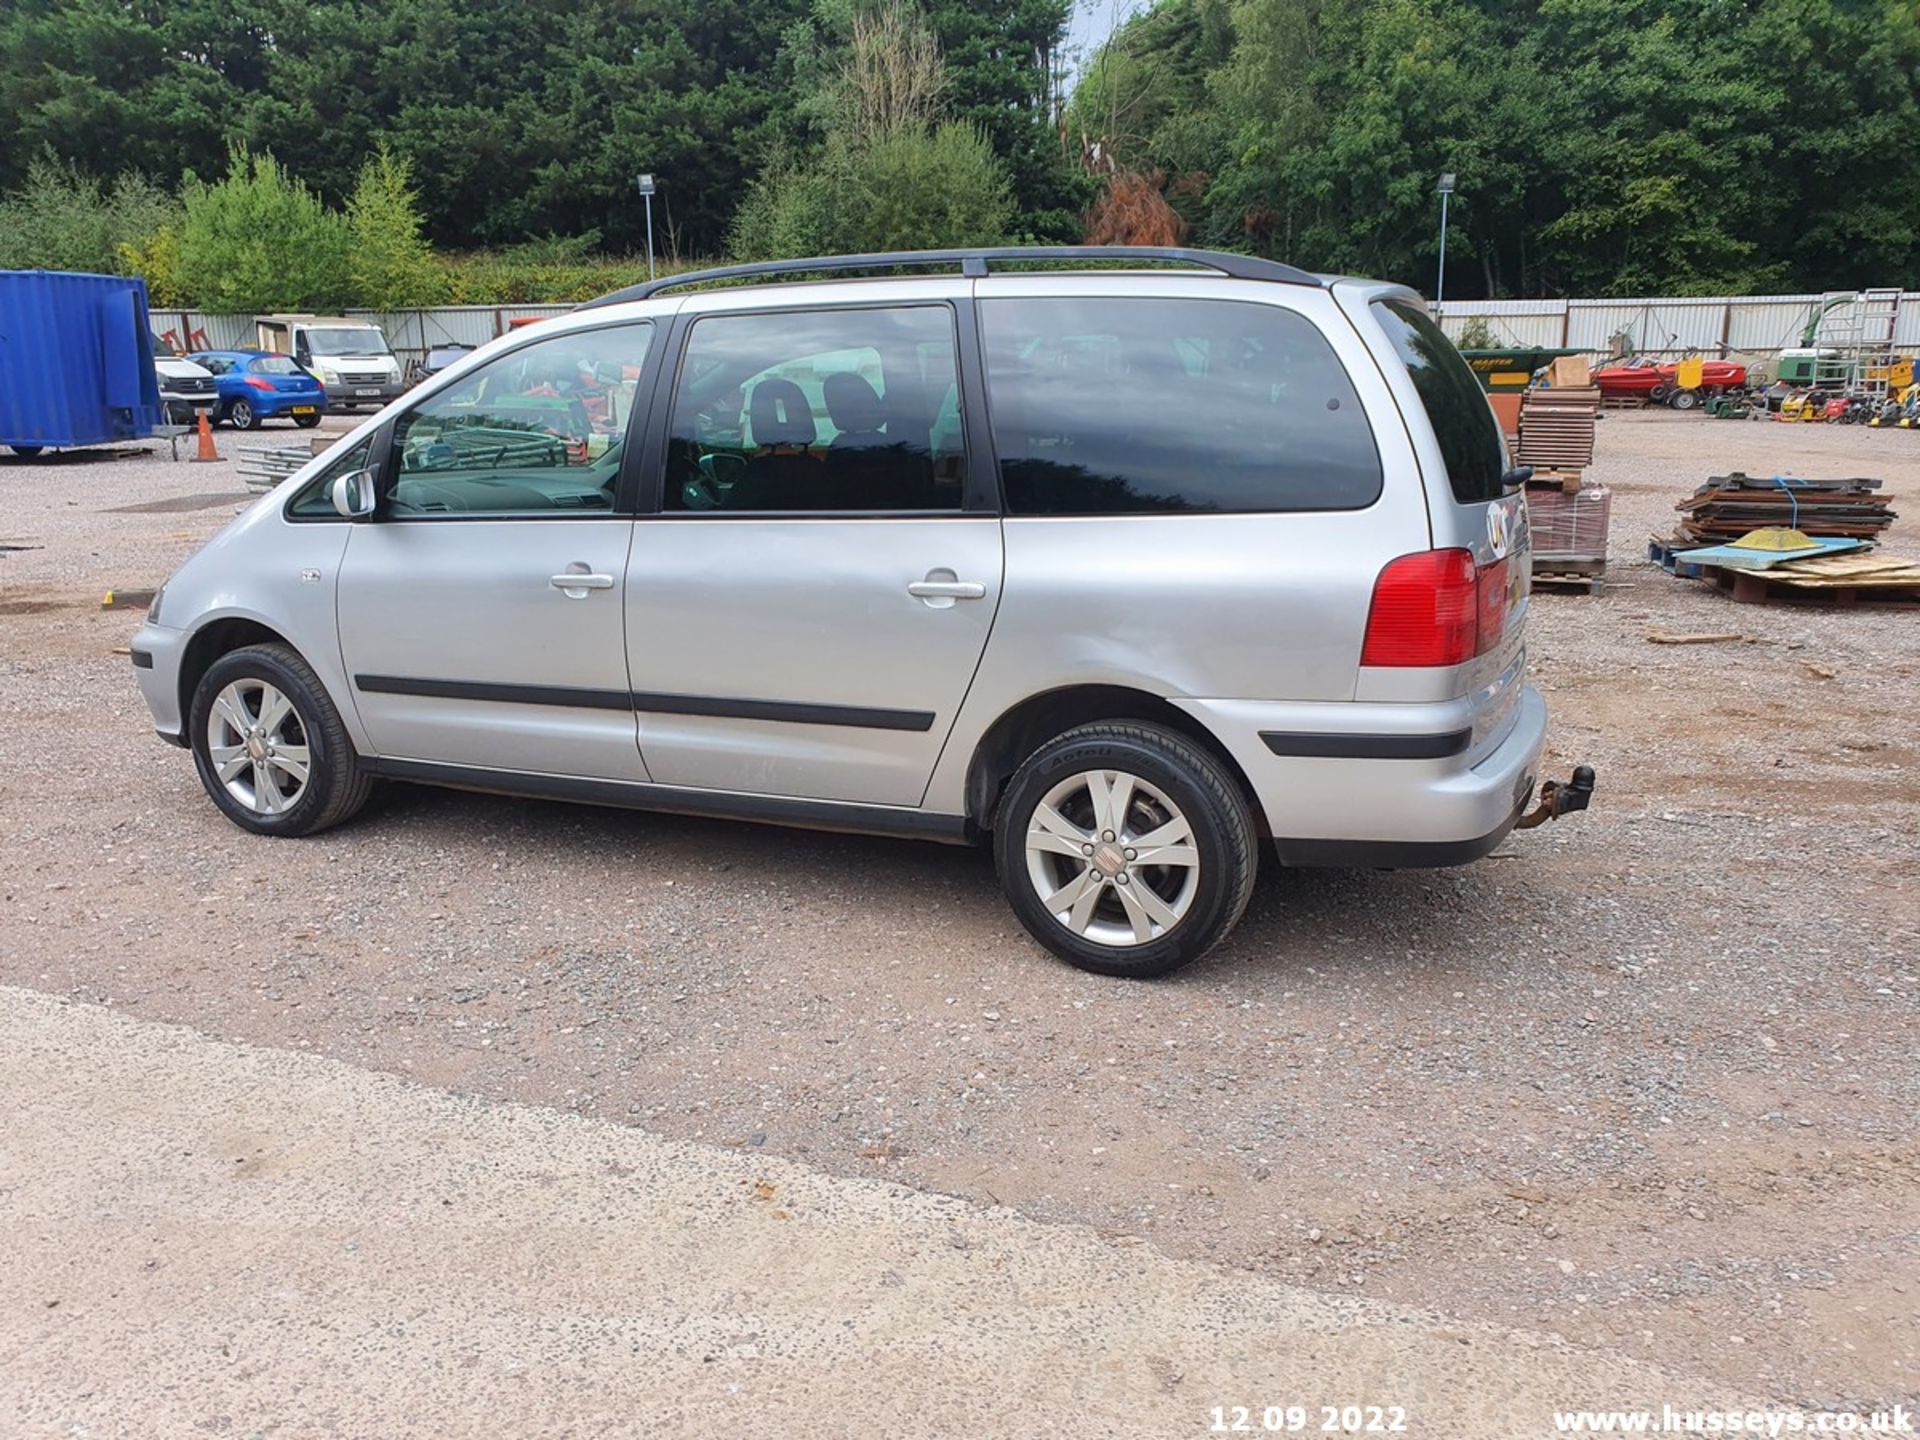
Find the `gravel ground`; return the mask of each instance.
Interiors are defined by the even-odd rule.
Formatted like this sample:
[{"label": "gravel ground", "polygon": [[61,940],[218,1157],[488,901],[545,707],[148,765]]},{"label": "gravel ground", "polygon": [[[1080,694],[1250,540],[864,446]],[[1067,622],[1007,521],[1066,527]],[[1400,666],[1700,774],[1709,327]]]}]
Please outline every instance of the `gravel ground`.
[{"label": "gravel ground", "polygon": [[[1742,607],[1645,564],[1645,535],[1670,529],[1672,501],[1720,470],[1882,476],[1904,510],[1890,547],[1920,553],[1920,438],[1910,433],[1721,422],[1662,413],[1609,415],[1593,475],[1614,488],[1612,585],[1604,596],[1541,594],[1533,616],[1534,673],[1553,710],[1552,768],[1594,763],[1601,789],[1588,815],[1518,837],[1476,867],[1435,873],[1266,872],[1234,940],[1171,983],[1124,985],[1060,967],[1024,938],[999,897],[984,853],[394,787],[359,824],[306,843],[248,838],[203,800],[186,757],[156,741],[121,652],[139,616],[99,608],[107,587],[150,588],[231,514],[232,470],[130,458],[0,466],[0,547],[0,583],[0,980],[249,1041],[309,1050],[467,1093],[546,1104],[968,1198],[1320,1289],[1541,1331],[1811,1407],[1863,1406],[1920,1396],[1920,1068],[1914,1065],[1920,906],[1909,878],[1920,855],[1920,611]],[[1747,642],[1683,647],[1649,644],[1650,631],[1739,631]],[[128,514],[121,507],[211,494],[204,508]]]}]

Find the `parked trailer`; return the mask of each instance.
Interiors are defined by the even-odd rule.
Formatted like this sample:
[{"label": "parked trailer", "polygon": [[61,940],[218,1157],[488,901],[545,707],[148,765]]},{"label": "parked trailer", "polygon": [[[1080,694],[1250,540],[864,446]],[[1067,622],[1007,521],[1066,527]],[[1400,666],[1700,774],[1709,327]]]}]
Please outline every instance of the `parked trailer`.
[{"label": "parked trailer", "polygon": [[48,449],[96,445],[148,437],[161,421],[161,402],[152,356],[145,285],[137,278],[34,270],[0,272],[0,443],[27,457]]}]

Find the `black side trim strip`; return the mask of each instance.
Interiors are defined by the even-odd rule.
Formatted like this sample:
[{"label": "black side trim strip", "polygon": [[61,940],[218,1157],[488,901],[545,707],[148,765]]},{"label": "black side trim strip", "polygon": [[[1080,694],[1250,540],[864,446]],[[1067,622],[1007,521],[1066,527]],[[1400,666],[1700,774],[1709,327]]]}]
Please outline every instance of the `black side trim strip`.
[{"label": "black side trim strip", "polygon": [[399,759],[375,759],[365,762],[374,773],[385,778],[470,790],[642,810],[694,815],[823,830],[962,843],[971,839],[966,817],[885,806],[843,804],[784,797],[708,792],[667,786],[479,768]]},{"label": "black side trim strip", "polygon": [[1295,732],[1261,732],[1261,738],[1271,752],[1280,756],[1373,759],[1423,759],[1442,758],[1466,752],[1471,743],[1472,733],[1470,728],[1441,734],[1406,736]]},{"label": "black side trim strip", "polygon": [[363,675],[354,676],[355,687],[363,692],[580,708],[624,710],[903,731],[925,732],[933,728],[934,712],[646,692]]},{"label": "black side trim strip", "polygon": [[134,668],[145,669],[152,669],[154,665],[154,658],[152,653],[135,649],[130,651],[131,661]]},{"label": "black side trim strip", "polygon": [[633,707],[627,691],[532,685],[520,685],[368,675],[355,675],[354,684],[361,692],[596,709],[628,710]]},{"label": "black side trim strip", "polygon": [[643,712],[767,720],[783,722],[905,731],[925,732],[931,730],[936,716],[931,712],[647,692],[636,692],[632,697],[633,707]]}]

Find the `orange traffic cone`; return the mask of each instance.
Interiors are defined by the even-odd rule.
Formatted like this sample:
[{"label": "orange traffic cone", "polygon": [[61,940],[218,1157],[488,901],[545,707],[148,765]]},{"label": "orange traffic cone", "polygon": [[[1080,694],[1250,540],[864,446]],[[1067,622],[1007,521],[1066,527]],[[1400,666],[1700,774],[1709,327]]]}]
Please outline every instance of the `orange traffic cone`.
[{"label": "orange traffic cone", "polygon": [[216,451],[207,409],[197,409],[198,452],[193,458],[194,463],[220,462],[222,458]]}]

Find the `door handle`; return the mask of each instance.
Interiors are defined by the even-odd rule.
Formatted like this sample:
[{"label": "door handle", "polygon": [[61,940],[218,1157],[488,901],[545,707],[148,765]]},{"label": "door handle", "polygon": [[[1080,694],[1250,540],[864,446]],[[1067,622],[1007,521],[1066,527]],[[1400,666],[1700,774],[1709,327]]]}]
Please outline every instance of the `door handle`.
[{"label": "door handle", "polygon": [[550,584],[571,599],[585,599],[592,590],[607,590],[614,587],[615,581],[612,575],[592,573],[584,562],[573,562],[564,573],[550,576]]},{"label": "door handle", "polygon": [[982,583],[953,580],[924,580],[910,583],[907,588],[909,594],[917,598],[928,599],[943,598],[951,600],[984,598],[987,589]]}]

